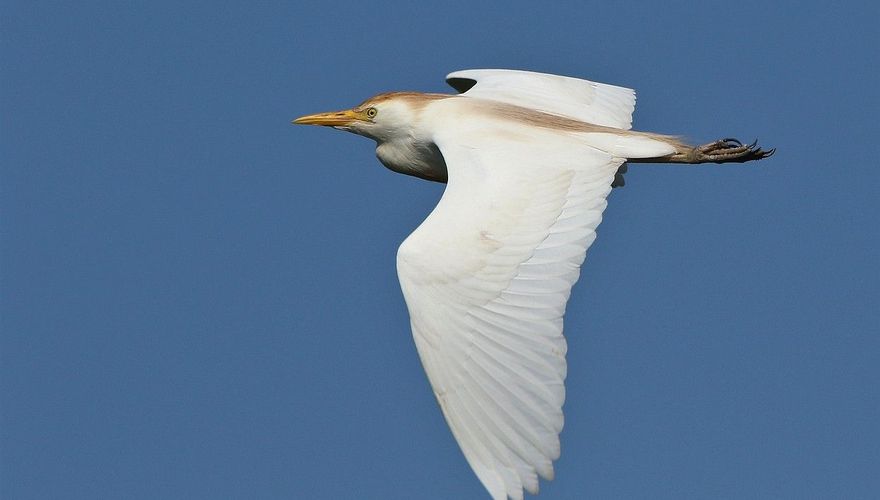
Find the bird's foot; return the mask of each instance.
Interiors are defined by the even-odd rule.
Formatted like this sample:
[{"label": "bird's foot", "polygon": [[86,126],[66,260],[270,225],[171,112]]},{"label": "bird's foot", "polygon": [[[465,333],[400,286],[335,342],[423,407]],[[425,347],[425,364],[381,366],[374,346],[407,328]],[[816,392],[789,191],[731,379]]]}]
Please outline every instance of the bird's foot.
[{"label": "bird's foot", "polygon": [[740,163],[755,160],[759,160],[771,156],[775,153],[775,148],[765,151],[757,146],[757,141],[746,145],[736,139],[730,138],[725,138],[700,146],[694,148],[690,153],[690,160],[694,163],[705,163],[712,162],[717,163],[738,162]]}]

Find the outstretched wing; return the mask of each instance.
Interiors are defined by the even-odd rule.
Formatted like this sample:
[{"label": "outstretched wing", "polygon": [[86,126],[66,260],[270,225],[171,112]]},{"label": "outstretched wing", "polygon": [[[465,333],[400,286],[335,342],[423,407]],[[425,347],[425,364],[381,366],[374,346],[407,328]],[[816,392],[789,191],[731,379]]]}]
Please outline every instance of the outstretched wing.
[{"label": "outstretched wing", "polygon": [[595,237],[614,175],[623,159],[589,146],[580,135],[528,127],[506,127],[502,124],[469,122],[434,139],[448,165],[449,183],[437,207],[400,247],[397,260],[399,278],[411,317],[412,332],[423,364],[444,415],[469,464],[495,499],[522,498],[524,489],[536,494],[539,476],[553,479],[553,461],[560,455],[559,434],[563,426],[563,413],[566,342],[562,335],[564,310],[587,249]]},{"label": "outstretched wing", "polygon": [[556,75],[515,70],[479,69],[452,72],[445,79],[452,87],[468,96],[479,97],[516,105],[563,116],[594,124],[626,130],[630,129],[635,102],[635,91],[631,89],[574,78]]}]

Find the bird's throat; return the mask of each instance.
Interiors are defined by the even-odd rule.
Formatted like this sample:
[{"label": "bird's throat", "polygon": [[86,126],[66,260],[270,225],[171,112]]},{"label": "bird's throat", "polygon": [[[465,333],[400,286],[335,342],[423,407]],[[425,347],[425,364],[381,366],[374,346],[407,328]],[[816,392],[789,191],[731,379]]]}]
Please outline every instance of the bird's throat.
[{"label": "bird's throat", "polygon": [[413,176],[432,181],[446,183],[448,177],[446,164],[442,154],[436,144],[429,142],[418,142],[411,140],[396,140],[377,143],[376,154],[381,163],[391,170],[400,173]]}]

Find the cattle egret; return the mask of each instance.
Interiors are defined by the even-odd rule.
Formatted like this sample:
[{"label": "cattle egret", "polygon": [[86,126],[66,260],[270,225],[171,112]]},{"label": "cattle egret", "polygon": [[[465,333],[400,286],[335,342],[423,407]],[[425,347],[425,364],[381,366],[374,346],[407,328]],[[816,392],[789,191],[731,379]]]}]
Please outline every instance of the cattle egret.
[{"label": "cattle egret", "polygon": [[392,171],[448,184],[436,208],[399,247],[397,269],[417,349],[441,410],[467,461],[493,499],[523,499],[523,490],[538,493],[538,476],[550,481],[554,476],[553,461],[559,457],[563,414],[566,342],[562,334],[564,309],[588,247],[594,240],[611,187],[621,185],[625,162],[677,163],[744,162],[769,157],[773,152],[727,138],[694,148],[671,136],[630,130],[635,101],[634,90],[569,77],[513,70],[470,70],[451,73],[446,81],[461,94],[395,92],[378,95],[349,110],[299,117],[293,123],[329,126],[375,139],[378,159]]}]

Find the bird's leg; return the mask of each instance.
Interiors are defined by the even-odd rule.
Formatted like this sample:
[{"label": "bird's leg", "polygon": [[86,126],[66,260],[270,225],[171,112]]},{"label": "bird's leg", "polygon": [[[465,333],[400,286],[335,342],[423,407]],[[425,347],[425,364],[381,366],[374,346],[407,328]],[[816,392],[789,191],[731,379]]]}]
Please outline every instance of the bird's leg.
[{"label": "bird's leg", "polygon": [[688,164],[713,163],[723,163],[734,162],[741,163],[765,158],[774,154],[775,149],[765,151],[757,146],[757,141],[747,145],[742,143],[738,139],[726,138],[703,145],[694,147],[688,146],[678,146],[676,153],[662,157],[646,158],[630,158],[627,162],[636,163],[684,163]]}]

